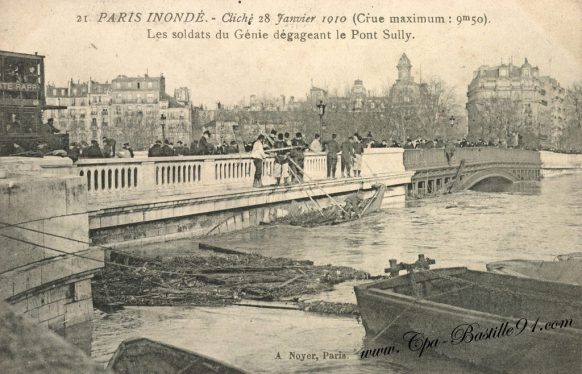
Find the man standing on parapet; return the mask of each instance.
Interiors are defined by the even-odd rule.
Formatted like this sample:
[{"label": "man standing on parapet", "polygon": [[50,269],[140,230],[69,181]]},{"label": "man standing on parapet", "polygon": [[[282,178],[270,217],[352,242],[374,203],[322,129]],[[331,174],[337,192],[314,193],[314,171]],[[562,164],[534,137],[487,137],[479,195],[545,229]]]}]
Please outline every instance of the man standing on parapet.
[{"label": "man standing on parapet", "polygon": [[325,148],[326,146],[327,158],[327,177],[336,179],[337,155],[340,151],[340,147],[336,140],[336,134],[332,134],[332,139],[326,143]]},{"label": "man standing on parapet", "polygon": [[351,177],[350,173],[352,165],[352,160],[354,155],[353,138],[349,137],[341,144],[341,169],[342,177],[346,178],[347,177]]},{"label": "man standing on parapet", "polygon": [[266,156],[263,146],[263,142],[265,138],[263,134],[260,134],[254,143],[252,149],[251,153],[251,157],[253,160],[255,168],[255,172],[253,184],[253,187],[262,187],[262,181],[261,183],[263,165],[263,161]]}]

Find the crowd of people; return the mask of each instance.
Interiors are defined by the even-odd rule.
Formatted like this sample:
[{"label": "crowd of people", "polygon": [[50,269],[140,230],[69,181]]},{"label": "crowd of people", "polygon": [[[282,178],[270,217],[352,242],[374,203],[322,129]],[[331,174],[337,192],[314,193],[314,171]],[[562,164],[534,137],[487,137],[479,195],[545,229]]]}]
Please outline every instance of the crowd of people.
[{"label": "crowd of people", "polygon": [[[326,153],[327,161],[327,178],[335,178],[339,173],[342,178],[359,177],[362,173],[362,156],[366,148],[385,148],[394,147],[408,149],[422,149],[443,148],[448,161],[450,162],[456,148],[479,147],[522,148],[516,145],[501,141],[486,140],[469,141],[465,138],[452,141],[438,137],[432,140],[423,138],[407,139],[402,145],[392,138],[379,141],[375,139],[370,132],[365,136],[360,136],[357,132],[341,140],[333,133],[330,139],[322,142],[320,135],[316,133],[308,144],[302,133],[298,132],[292,137],[289,132],[279,132],[273,128],[268,135],[261,134],[252,142],[239,143],[234,140],[229,143],[225,141],[213,144],[210,131],[205,131],[200,139],[189,146],[179,140],[175,145],[167,139],[155,141],[148,150],[148,157],[159,157],[201,155],[211,155],[249,153],[255,164],[254,187],[262,187],[263,160],[268,157],[274,157],[274,166],[273,175],[277,186],[304,182],[304,168],[305,152]],[[134,158],[134,152],[128,143],[124,143],[121,150],[116,151],[116,140],[103,136],[101,145],[94,139],[89,145],[85,142],[71,144],[68,155],[74,162],[81,158]],[[338,174],[338,164],[341,169]]]},{"label": "crowd of people", "polygon": [[272,129],[268,136],[260,134],[251,146],[251,153],[255,166],[254,187],[261,187],[262,167],[263,160],[270,155],[275,156],[274,167],[274,175],[277,187],[282,184],[287,185],[294,183],[302,183],[304,179],[304,166],[305,152],[326,153],[327,161],[327,178],[336,178],[338,159],[338,154],[340,158],[341,176],[345,178],[353,176],[361,176],[362,164],[362,157],[365,148],[380,147],[388,147],[393,145],[385,141],[379,143],[375,141],[370,133],[364,138],[357,133],[347,137],[340,145],[336,134],[332,134],[331,139],[322,143],[319,133],[315,134],[312,141],[308,144],[304,139],[302,133],[298,132],[292,140],[288,132],[282,133]]},{"label": "crowd of people", "polygon": [[102,139],[102,143],[101,147],[97,140],[92,140],[90,144],[84,141],[78,142],[73,142],[69,147],[67,154],[74,162],[82,158],[111,158],[115,157],[120,158],[134,158],[134,152],[129,143],[124,143],[121,149],[116,151],[116,141],[111,138],[104,137]]},{"label": "crowd of people", "polygon": [[225,154],[239,153],[240,152],[238,144],[235,140],[228,143],[225,141],[217,145],[213,145],[210,140],[211,135],[209,131],[205,131],[199,141],[195,141],[189,146],[181,141],[178,141],[175,145],[166,138],[162,144],[162,140],[158,140],[148,149],[148,157],[160,157],[177,156],[202,155]]}]

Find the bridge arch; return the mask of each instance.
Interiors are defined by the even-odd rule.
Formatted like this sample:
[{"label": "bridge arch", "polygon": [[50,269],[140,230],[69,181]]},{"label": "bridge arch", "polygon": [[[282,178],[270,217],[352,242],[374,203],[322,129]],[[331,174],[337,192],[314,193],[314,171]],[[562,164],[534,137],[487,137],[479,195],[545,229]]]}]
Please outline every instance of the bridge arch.
[{"label": "bridge arch", "polygon": [[471,188],[481,182],[487,179],[494,178],[500,178],[508,181],[513,183],[519,181],[518,177],[509,171],[502,169],[486,169],[474,173],[467,176],[463,179],[458,187],[459,190],[466,190]]}]

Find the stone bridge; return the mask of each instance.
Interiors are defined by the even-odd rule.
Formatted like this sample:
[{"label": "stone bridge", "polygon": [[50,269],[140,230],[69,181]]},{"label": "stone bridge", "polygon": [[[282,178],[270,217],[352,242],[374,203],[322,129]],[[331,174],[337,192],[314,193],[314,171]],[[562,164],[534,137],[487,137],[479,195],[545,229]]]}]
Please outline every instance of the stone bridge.
[{"label": "stone bridge", "polygon": [[440,148],[434,149],[423,149],[405,150],[404,155],[404,163],[406,170],[415,172],[411,183],[408,187],[408,195],[415,196],[433,194],[448,189],[460,190],[473,188],[480,184],[493,179],[500,179],[509,183],[524,181],[536,181],[540,179],[542,163],[539,152],[517,149],[503,149],[487,147],[480,147],[476,148],[456,148],[452,157],[448,160],[444,149]]},{"label": "stone bridge", "polygon": [[[252,188],[254,167],[250,154],[121,159],[87,159],[76,162],[77,174],[85,179],[88,195],[90,236],[95,243],[112,243],[137,244],[142,241],[165,240],[191,236],[197,237],[237,230],[271,221],[276,218],[306,210],[319,209],[359,191],[366,195],[372,195],[375,183],[382,183],[388,186],[383,202],[384,206],[404,205],[406,185],[410,183],[413,172],[405,171],[403,161],[403,150],[398,148],[367,150],[363,158],[365,167],[360,178],[327,179],[327,158],[325,153],[305,153],[305,183],[276,188],[273,175],[274,158],[267,158],[263,164],[263,188]],[[341,176],[340,166],[338,162],[337,176]]]},{"label": "stone bridge", "polygon": [[[361,178],[328,179],[326,175],[327,159],[325,153],[305,153],[305,183],[284,188],[274,186],[275,181],[273,177],[274,158],[264,160],[263,175],[263,188],[252,188],[254,165],[248,154],[151,158],[80,160],[76,165],[78,175],[85,179],[88,192],[90,237],[98,243],[150,241],[152,236],[170,239],[186,236],[199,236],[236,230],[272,220],[299,207],[325,207],[332,199],[339,200],[356,191],[370,193],[374,184],[379,182],[388,186],[384,206],[403,205],[406,195],[425,195],[453,187],[457,190],[471,188],[480,183],[496,178],[511,182],[540,179],[540,153],[532,151],[491,148],[458,148],[451,159],[447,160],[444,149],[408,150],[397,148],[365,149]],[[336,175],[341,176],[339,160]]]}]

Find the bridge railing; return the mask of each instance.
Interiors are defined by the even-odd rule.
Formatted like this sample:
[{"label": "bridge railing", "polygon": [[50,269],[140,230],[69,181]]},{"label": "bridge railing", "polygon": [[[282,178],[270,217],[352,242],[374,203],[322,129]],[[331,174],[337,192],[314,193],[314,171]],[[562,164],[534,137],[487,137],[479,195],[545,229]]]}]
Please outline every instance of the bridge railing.
[{"label": "bridge railing", "polygon": [[[77,162],[78,174],[86,179],[89,197],[111,197],[117,195],[135,196],[145,192],[153,192],[170,194],[175,193],[187,193],[199,191],[220,189],[225,190],[252,186],[255,170],[253,161],[249,154],[232,154],[228,155],[196,156],[186,156],[122,159],[111,158],[105,159],[82,159]],[[305,173],[310,180],[317,180],[326,179],[326,153],[306,153],[304,167]],[[275,183],[274,172],[274,158],[270,157],[263,161],[263,176],[262,181],[264,185],[271,185]]]},{"label": "bridge railing", "polygon": [[472,147],[470,148],[457,148],[454,150],[453,157],[450,164],[448,163],[444,148],[424,149],[406,149],[404,153],[404,164],[407,170],[412,170],[425,169],[437,167],[447,167],[453,165],[458,165],[463,158],[467,165],[474,165],[491,163],[534,164],[539,165],[541,162],[539,152],[519,149],[509,149],[489,147]]},{"label": "bridge railing", "polygon": [[[103,197],[110,199],[118,196],[122,198],[138,196],[142,193],[173,194],[233,189],[251,187],[254,176],[254,163],[248,154],[239,154],[203,156],[184,156],[149,158],[119,159],[82,159],[77,162],[78,174],[86,179],[89,196],[93,199]],[[366,149],[363,157],[362,176],[371,177],[383,174],[398,173],[408,170],[417,170],[455,166],[464,158],[466,165],[479,165],[491,163],[541,165],[539,152],[516,149],[485,148],[455,148],[453,159],[448,163],[443,149],[425,149],[403,150],[399,148]],[[304,169],[308,180],[326,180],[327,168],[327,158],[325,153],[305,153]],[[275,183],[274,172],[274,158],[266,158],[263,163],[263,185],[271,185]],[[341,157],[338,157],[336,176],[341,176]]]}]

